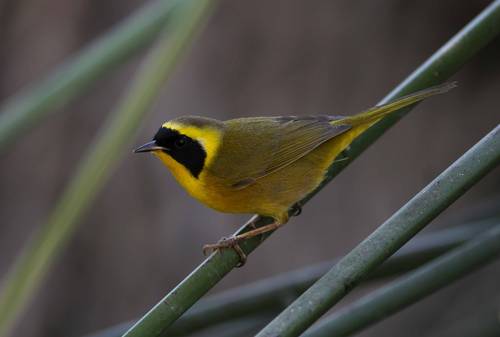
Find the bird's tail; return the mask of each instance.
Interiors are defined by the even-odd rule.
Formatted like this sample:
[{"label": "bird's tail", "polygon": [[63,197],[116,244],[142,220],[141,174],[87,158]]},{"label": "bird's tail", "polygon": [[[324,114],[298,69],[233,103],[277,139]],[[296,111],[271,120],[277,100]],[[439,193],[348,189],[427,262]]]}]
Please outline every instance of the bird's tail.
[{"label": "bird's tail", "polygon": [[377,106],[353,116],[348,116],[331,122],[332,125],[348,125],[355,126],[363,124],[373,124],[386,115],[402,108],[420,101],[434,95],[444,93],[456,87],[456,82],[450,82],[424,89],[402,97],[383,105]]}]

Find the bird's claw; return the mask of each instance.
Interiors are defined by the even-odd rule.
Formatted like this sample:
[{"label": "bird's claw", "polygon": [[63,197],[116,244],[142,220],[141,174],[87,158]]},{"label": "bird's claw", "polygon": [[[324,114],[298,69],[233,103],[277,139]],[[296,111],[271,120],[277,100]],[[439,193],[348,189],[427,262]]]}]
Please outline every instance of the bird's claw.
[{"label": "bird's claw", "polygon": [[203,246],[203,252],[205,256],[217,250],[228,248],[232,248],[238,255],[240,259],[239,264],[235,267],[242,267],[246,262],[247,257],[246,255],[238,244],[239,240],[235,237],[230,237],[228,238],[224,237],[215,244],[207,244]]},{"label": "bird's claw", "polygon": [[295,204],[290,208],[291,216],[293,216],[295,217],[301,214],[302,212],[302,204],[298,202]]}]

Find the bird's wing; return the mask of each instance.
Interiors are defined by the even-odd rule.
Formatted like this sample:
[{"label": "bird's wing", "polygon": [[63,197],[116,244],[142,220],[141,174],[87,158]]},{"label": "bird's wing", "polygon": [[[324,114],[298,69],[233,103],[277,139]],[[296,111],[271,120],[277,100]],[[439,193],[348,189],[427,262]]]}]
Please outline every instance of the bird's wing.
[{"label": "bird's wing", "polygon": [[288,116],[286,117],[275,117],[247,118],[242,124],[241,120],[235,123],[231,121],[226,122],[228,126],[224,139],[221,152],[228,151],[232,153],[221,153],[220,158],[232,158],[232,162],[220,162],[218,173],[222,173],[224,180],[234,188],[244,188],[259,179],[280,170],[306,155],[326,141],[350,129],[349,125],[333,125],[329,122],[340,118],[327,116],[310,116],[304,117]]}]

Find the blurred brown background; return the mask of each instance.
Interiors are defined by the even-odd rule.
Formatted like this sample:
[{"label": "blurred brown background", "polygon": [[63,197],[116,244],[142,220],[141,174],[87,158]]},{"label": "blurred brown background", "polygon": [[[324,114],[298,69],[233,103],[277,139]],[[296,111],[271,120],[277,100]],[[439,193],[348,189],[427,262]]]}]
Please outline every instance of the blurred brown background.
[{"label": "blurred brown background", "polygon": [[[487,5],[488,1],[239,1],[223,0],[148,116],[136,145],[150,138],[162,121],[184,114],[198,114],[224,119],[248,115],[323,114],[353,114],[374,104]],[[128,145],[122,149],[126,155],[69,244],[63,258],[58,261],[17,330],[16,337],[77,336],[141,315],[202,261],[201,245],[233,232],[247,217],[219,214],[191,200],[156,159],[132,154]],[[496,40],[453,78],[459,81],[459,88],[423,103],[374,145],[305,207],[302,215],[270,238],[251,256],[246,266],[231,273],[214,292],[346,253],[499,122],[500,40]],[[102,81],[85,95],[69,104],[23,136],[5,153],[0,154],[0,276],[4,275],[30,234],[43,223],[87,147],[133,75],[139,56]],[[53,68],[146,2],[137,0],[108,1],[86,0],[0,0],[0,97],[1,101],[49,72]],[[436,332],[496,298],[490,294],[499,294],[500,264],[496,263],[367,331],[362,336],[396,335],[419,336]],[[430,230],[465,220],[468,208],[496,195],[500,181],[498,168],[430,226]]]}]

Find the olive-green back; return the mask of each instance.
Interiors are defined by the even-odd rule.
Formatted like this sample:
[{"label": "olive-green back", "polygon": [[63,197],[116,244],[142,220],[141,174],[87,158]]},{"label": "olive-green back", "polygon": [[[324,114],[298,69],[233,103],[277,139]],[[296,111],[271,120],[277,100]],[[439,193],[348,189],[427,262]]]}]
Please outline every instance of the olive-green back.
[{"label": "olive-green back", "polygon": [[326,141],[350,129],[349,125],[331,125],[330,121],[339,119],[339,117],[321,116],[310,116],[304,117],[289,116],[285,117],[260,117],[233,119],[224,122],[225,128],[222,144],[214,160],[209,169],[212,174],[222,179],[226,185],[236,188],[242,188],[269,174],[281,169],[301,158]]}]

